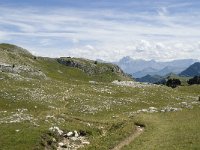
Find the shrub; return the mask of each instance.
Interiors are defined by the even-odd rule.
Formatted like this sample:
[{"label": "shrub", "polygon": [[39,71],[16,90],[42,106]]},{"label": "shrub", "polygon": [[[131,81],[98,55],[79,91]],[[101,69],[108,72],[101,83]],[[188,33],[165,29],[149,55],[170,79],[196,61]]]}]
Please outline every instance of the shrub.
[{"label": "shrub", "polygon": [[167,80],[166,85],[170,87],[175,88],[180,85],[181,85],[181,81],[178,79],[168,79],[168,82]]},{"label": "shrub", "polygon": [[200,76],[196,76],[192,78],[187,81],[189,85],[196,84],[200,84]]}]

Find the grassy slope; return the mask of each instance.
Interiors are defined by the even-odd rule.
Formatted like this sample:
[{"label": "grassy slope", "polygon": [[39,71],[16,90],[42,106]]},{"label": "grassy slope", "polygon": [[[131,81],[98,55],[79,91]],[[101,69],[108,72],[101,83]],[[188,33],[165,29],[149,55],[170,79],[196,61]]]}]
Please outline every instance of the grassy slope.
[{"label": "grassy slope", "polygon": [[199,149],[200,145],[199,143],[200,137],[200,133],[198,132],[200,128],[199,124],[200,122],[198,118],[200,114],[199,107],[195,107],[194,109],[190,110],[186,110],[179,112],[174,113],[162,114],[147,115],[139,116],[140,120],[140,121],[144,122],[148,125],[147,126],[144,133],[130,145],[124,148],[124,150],[141,149],[174,149],[184,150],[195,149]]},{"label": "grassy slope", "polygon": [[[169,88],[145,88],[144,90],[135,88],[128,88],[118,87],[108,84],[92,85],[87,83],[71,84],[66,84],[55,82],[44,81],[40,83],[34,81],[34,85],[21,82],[17,83],[10,82],[8,87],[1,87],[1,97],[5,92],[17,96],[16,101],[13,101],[11,95],[7,98],[1,98],[1,110],[6,110],[9,112],[14,112],[18,108],[27,108],[29,113],[40,120],[36,123],[40,124],[40,127],[35,127],[31,122],[11,124],[10,125],[4,124],[0,125],[3,132],[1,132],[0,140],[2,143],[4,149],[13,149],[19,147],[19,149],[35,146],[41,134],[47,130],[51,125],[57,125],[62,128],[70,130],[76,130],[84,128],[93,133],[91,137],[92,144],[87,149],[96,147],[96,149],[106,149],[113,146],[129,134],[131,133],[134,128],[133,123],[139,120],[147,125],[147,128],[141,138],[143,142],[143,147],[148,146],[148,142],[153,144],[152,150],[157,143],[158,148],[163,146],[166,148],[171,145],[173,145],[181,148],[182,142],[181,140],[176,140],[176,142],[170,138],[176,135],[187,141],[188,137],[184,135],[188,133],[190,137],[194,144],[198,144],[195,137],[198,136],[198,120],[194,119],[198,115],[199,111],[198,109],[191,110],[166,114],[151,114],[153,115],[142,114],[134,118],[128,118],[127,112],[131,112],[143,108],[147,108],[151,106],[160,107],[170,104],[177,103],[176,96],[181,97],[183,101],[190,101],[184,96],[189,95],[198,96],[194,93],[189,94],[181,91],[189,91],[183,88],[182,86],[180,90],[174,91]],[[21,92],[18,88],[24,86],[36,91],[44,90],[46,92],[36,97],[29,98],[28,93],[26,98],[22,87]],[[53,121],[49,124],[44,121],[47,115],[53,115],[57,118],[64,118],[65,122],[59,124],[55,121]],[[82,106],[88,105],[98,109],[93,115],[87,112],[83,113],[82,111]],[[110,94],[97,91],[95,89],[105,89],[108,87],[114,93]],[[99,130],[99,126],[103,126],[108,134],[102,138],[99,134],[103,131]],[[85,122],[94,123],[92,128],[88,127],[80,121],[77,121],[73,118],[78,118]],[[60,111],[48,108],[48,106],[53,106],[61,109]],[[72,88],[74,89],[67,94],[62,91],[66,91]],[[16,133],[14,129],[19,129],[23,132]],[[167,142],[165,143],[157,141],[157,138]],[[193,128],[193,132],[189,133],[188,129]],[[67,103],[63,100],[63,96],[67,98]],[[140,149],[141,142],[140,140],[137,149]],[[153,95],[148,97],[149,92],[155,94]],[[182,118],[193,118],[189,121]],[[18,137],[19,140],[13,139],[14,136]],[[137,147],[137,141],[132,144]],[[119,117],[113,119],[112,115]],[[180,127],[185,123],[185,127],[180,128]],[[141,94],[147,92],[147,96]],[[32,137],[27,140],[26,136]],[[194,87],[194,89],[199,89],[199,87]],[[169,95],[173,95],[168,100]],[[32,106],[37,106],[37,109],[36,109]],[[137,102],[133,101],[138,98]],[[108,104],[111,106],[107,109]],[[149,105],[145,103],[149,101]],[[195,136],[190,136],[191,133]],[[5,144],[12,142],[12,144]],[[165,94],[159,94],[165,92]],[[174,130],[178,128],[180,130]],[[156,139],[152,139],[153,136]],[[20,99],[23,97],[24,100]]]},{"label": "grassy slope", "polygon": [[[200,129],[199,123],[200,125],[199,115],[200,115],[199,104],[192,109],[183,109],[182,111],[176,112],[167,113],[159,114],[161,113],[155,114],[147,114],[139,115],[136,117],[134,119],[147,125],[145,131],[142,136],[141,136],[134,141],[131,145],[124,147],[124,150],[141,149],[175,149],[180,150],[199,149],[200,145],[198,141],[200,140],[200,132],[198,132]],[[189,86],[181,87],[177,90],[182,93],[186,93],[190,95],[191,96],[198,96],[199,94],[200,86],[195,85],[193,86]]]},{"label": "grassy slope", "polygon": [[[117,77],[111,73],[111,77],[107,78],[107,74],[100,76],[90,76],[78,69],[64,66],[58,63],[54,59],[44,58],[38,58],[35,60],[31,57],[24,60],[32,65],[46,74],[49,79],[45,80],[35,78],[30,80],[17,80],[9,77],[7,73],[0,73],[0,88],[0,121],[1,121],[17,112],[17,109],[27,108],[28,110],[23,114],[32,115],[35,120],[27,121],[23,121],[19,123],[0,123],[1,132],[0,133],[0,149],[18,150],[31,149],[39,145],[42,134],[48,131],[48,128],[55,125],[64,130],[86,130],[89,134],[89,139],[91,143],[86,149],[92,149],[106,150],[113,147],[120,141],[133,132],[134,128],[134,122],[140,122],[146,124],[145,132],[130,145],[123,149],[194,149],[200,147],[198,143],[199,139],[199,121],[198,116],[200,112],[198,106],[191,110],[184,109],[180,112],[145,114],[134,115],[134,117],[129,117],[130,113],[137,110],[153,106],[159,108],[169,105],[176,107],[178,103],[183,101],[190,102],[195,100],[199,94],[200,86],[188,86],[173,89],[163,86],[156,86],[140,88],[124,87],[116,86],[110,83],[111,79]],[[105,81],[95,84],[89,83],[90,80]],[[53,115],[54,118],[47,119],[47,115]],[[16,132],[17,128],[21,131]],[[6,113],[1,111],[7,111]]]}]

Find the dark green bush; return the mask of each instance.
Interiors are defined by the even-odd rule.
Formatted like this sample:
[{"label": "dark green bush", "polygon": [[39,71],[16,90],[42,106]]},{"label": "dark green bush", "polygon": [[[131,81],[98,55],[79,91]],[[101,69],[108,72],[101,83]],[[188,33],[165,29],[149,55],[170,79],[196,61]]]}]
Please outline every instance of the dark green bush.
[{"label": "dark green bush", "polygon": [[181,85],[181,81],[178,79],[168,79],[168,82],[167,80],[166,85],[170,87],[175,88],[180,85]]},{"label": "dark green bush", "polygon": [[189,85],[196,84],[200,84],[200,76],[196,76],[192,78],[187,81]]}]

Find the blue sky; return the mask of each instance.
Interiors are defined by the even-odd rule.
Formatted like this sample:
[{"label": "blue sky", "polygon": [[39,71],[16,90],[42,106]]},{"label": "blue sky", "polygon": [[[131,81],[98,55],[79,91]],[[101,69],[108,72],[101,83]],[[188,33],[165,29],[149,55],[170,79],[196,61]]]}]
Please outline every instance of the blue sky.
[{"label": "blue sky", "polygon": [[102,59],[110,61],[114,61],[126,56],[130,56],[135,59],[143,59],[168,60],[190,58],[200,58],[200,1],[196,0],[108,0],[16,0],[0,0],[0,42],[13,43],[28,49],[34,54],[53,57],[66,56],[82,57],[92,59]]}]

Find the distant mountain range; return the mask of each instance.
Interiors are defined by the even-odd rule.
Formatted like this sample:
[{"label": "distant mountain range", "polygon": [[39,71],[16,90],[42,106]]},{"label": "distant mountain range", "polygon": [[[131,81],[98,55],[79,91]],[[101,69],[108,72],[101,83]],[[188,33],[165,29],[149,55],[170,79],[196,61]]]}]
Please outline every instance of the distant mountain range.
[{"label": "distant mountain range", "polygon": [[182,79],[187,80],[192,77],[196,76],[200,76],[200,62],[197,62],[193,64],[187,68],[179,74],[172,74],[174,73],[167,74],[163,76],[155,75],[149,75],[149,74],[144,76],[140,78],[136,78],[135,80],[139,82],[157,83],[163,83],[167,81],[167,79],[172,78]]},{"label": "distant mountain range", "polygon": [[182,76],[186,76],[191,77],[196,76],[200,76],[200,62],[197,62],[195,63],[190,66],[185,70],[180,73],[179,75]]},{"label": "distant mountain range", "polygon": [[147,75],[152,75],[150,76],[156,75],[163,76],[167,74],[172,73],[178,74],[180,73],[194,63],[199,61],[200,60],[192,59],[184,59],[176,60],[165,62],[161,62],[153,60],[145,61],[147,60],[137,59],[132,59],[131,57],[127,56],[125,57],[124,57],[117,62],[113,62],[116,64],[125,72],[132,75],[135,78],[139,78],[143,77]]}]

